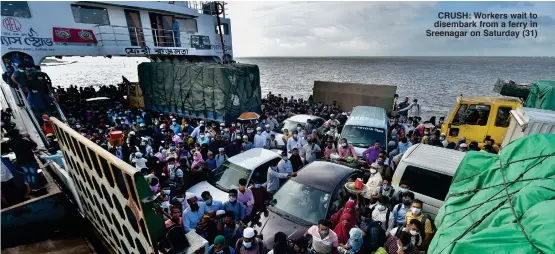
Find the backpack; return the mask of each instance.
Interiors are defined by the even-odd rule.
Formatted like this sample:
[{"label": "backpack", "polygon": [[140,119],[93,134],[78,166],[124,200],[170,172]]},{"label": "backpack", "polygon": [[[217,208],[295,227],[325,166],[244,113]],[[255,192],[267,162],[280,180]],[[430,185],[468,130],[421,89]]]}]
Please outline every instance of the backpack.
[{"label": "backpack", "polygon": [[[366,233],[366,238],[364,241],[367,245],[370,251],[376,251],[380,247],[384,245],[387,239],[386,233],[382,226],[382,222],[372,220],[367,226],[365,231]],[[387,226],[389,223],[389,219],[390,213],[389,209],[387,209],[385,225]],[[374,210],[375,206],[370,209],[370,214],[372,214]]]},{"label": "backpack", "polygon": [[420,224],[419,225],[419,231],[424,234],[425,234],[425,224],[427,220],[431,220],[430,221],[432,227],[432,231],[434,234],[437,230],[437,229],[434,222],[430,217],[428,214],[424,214],[423,218],[422,219]]}]

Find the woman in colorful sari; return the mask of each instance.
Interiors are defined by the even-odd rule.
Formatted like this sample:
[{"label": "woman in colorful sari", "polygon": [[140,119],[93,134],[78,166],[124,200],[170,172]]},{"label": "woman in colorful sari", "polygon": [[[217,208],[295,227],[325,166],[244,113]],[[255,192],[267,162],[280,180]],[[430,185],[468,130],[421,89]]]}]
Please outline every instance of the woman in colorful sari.
[{"label": "woman in colorful sari", "polygon": [[341,217],[341,222],[335,227],[333,231],[337,234],[339,244],[341,244],[345,245],[348,241],[350,237],[349,232],[354,226],[355,225],[353,222],[353,217],[348,213],[344,213]]}]

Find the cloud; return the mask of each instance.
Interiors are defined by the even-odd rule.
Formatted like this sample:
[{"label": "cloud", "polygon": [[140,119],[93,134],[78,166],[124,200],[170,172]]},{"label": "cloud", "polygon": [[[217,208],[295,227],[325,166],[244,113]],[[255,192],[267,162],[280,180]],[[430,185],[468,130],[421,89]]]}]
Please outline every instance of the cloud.
[{"label": "cloud", "polygon": [[[553,48],[555,44],[555,3],[551,2],[228,2],[227,14],[231,20],[234,53],[235,57],[248,56],[366,56],[463,55],[540,56],[555,55]],[[534,12],[538,14],[538,38],[472,37],[426,37],[425,31],[433,28],[433,23],[438,20],[437,15],[439,11],[454,11],[509,13]]]}]

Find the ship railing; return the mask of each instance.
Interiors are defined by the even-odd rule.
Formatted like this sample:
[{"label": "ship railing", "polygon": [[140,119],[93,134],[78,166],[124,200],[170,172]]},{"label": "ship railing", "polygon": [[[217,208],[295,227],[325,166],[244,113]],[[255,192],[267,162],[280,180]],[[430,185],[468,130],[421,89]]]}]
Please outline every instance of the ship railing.
[{"label": "ship railing", "polygon": [[187,47],[183,45],[190,45],[190,36],[196,32],[191,31],[187,32],[177,32],[172,30],[147,28],[141,27],[131,27],[111,25],[97,25],[95,28],[95,34],[100,45],[103,46],[150,47],[178,47],[176,48]]},{"label": "ship railing", "polygon": [[[217,11],[215,3],[221,3],[224,8],[223,12],[219,15],[224,18],[225,18],[226,14],[226,7],[227,3],[223,1],[187,1],[188,5],[189,8],[197,10],[199,14],[213,15],[217,15]],[[171,0],[170,3],[172,3]]]}]

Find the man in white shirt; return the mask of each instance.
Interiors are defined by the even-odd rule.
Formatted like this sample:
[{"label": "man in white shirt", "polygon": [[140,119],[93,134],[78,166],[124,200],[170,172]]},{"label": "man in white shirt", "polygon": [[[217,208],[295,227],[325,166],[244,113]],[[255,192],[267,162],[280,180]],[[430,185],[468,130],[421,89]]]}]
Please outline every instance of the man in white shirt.
[{"label": "man in white shirt", "polygon": [[135,163],[135,168],[139,170],[144,169],[142,168],[147,168],[146,162],[147,164],[147,159],[145,158],[143,158],[143,154],[140,152],[136,152],[135,154],[135,158],[132,159],[132,163]]},{"label": "man in white shirt", "polygon": [[287,144],[287,152],[290,153],[291,153],[293,148],[298,148],[300,151],[302,148],[302,146],[299,139],[298,135],[298,131],[294,130],[296,131],[293,131],[293,136],[288,139]]},{"label": "man in white shirt", "polygon": [[191,136],[194,140],[195,139],[200,135],[200,129],[203,125],[204,127],[204,121],[200,121],[199,125],[195,128],[191,134]]},{"label": "man in white shirt", "polygon": [[316,160],[316,153],[321,151],[321,149],[318,144],[314,143],[312,139],[310,138],[307,139],[307,144],[303,146],[303,148],[305,152],[304,157],[306,162],[308,163],[312,162]]},{"label": "man in white shirt", "polygon": [[381,222],[381,225],[385,232],[386,236],[388,236],[390,231],[393,229],[394,221],[394,219],[391,211],[387,207],[389,203],[389,201],[386,196],[381,196],[378,200],[376,204],[370,206],[371,212],[372,220]]},{"label": "man in white shirt", "polygon": [[415,118],[416,117],[420,117],[421,112],[420,107],[420,106],[417,99],[415,99],[414,98],[413,103],[410,107],[412,107],[409,110],[409,117]]},{"label": "man in white shirt", "polygon": [[255,136],[254,137],[254,147],[257,148],[264,148],[264,147],[266,143],[266,136],[262,134],[262,130],[261,127],[257,127],[256,130],[257,132]]},{"label": "man in white shirt", "polygon": [[293,172],[293,170],[291,162],[289,160],[286,152],[282,152],[282,155],[281,153],[282,158],[279,162],[277,166],[278,168],[278,172],[281,173],[288,173],[288,174]]}]

